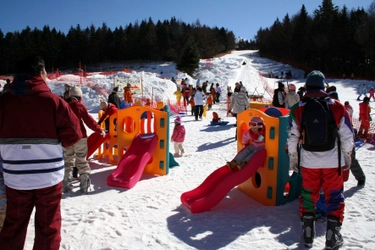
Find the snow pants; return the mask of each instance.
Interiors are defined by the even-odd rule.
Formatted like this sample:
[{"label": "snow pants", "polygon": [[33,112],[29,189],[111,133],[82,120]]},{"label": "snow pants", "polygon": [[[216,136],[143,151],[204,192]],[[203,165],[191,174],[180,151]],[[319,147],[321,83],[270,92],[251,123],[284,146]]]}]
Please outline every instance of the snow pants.
[{"label": "snow pants", "polygon": [[368,136],[368,131],[370,127],[370,121],[364,117],[361,117],[361,121],[360,128],[358,130],[358,135],[360,136],[364,136],[366,140]]},{"label": "snow pants", "polygon": [[65,168],[65,172],[64,179],[68,178],[72,178],[72,175],[73,167],[77,167],[79,175],[84,174],[91,174],[91,169],[87,160],[87,155],[88,149],[87,142],[87,138],[82,138],[82,139],[72,146],[63,148],[64,154]]},{"label": "snow pants", "polygon": [[196,120],[199,118],[197,117],[202,118],[203,112],[203,105],[195,105],[194,116],[195,114],[195,118]]},{"label": "snow pants", "polygon": [[258,147],[258,148],[251,145],[249,145],[243,149],[236,155],[234,159],[237,163],[241,163],[244,161],[245,161],[249,162],[252,157],[259,151],[263,149],[263,147]]},{"label": "snow pants", "polygon": [[34,250],[44,249],[53,250],[59,250],[61,239],[60,229],[61,231],[61,215],[60,204],[62,197],[62,181],[60,183],[54,186],[40,189],[30,190],[16,190],[6,186],[7,200],[7,206],[6,215],[2,231],[0,233],[0,248],[3,250],[15,249],[20,250],[24,249],[25,240],[30,217],[35,206],[35,229]]},{"label": "snow pants", "polygon": [[175,154],[179,154],[182,155],[184,153],[183,142],[175,142],[173,143],[174,147],[174,150]]},{"label": "snow pants", "polygon": [[354,176],[357,181],[365,181],[366,179],[365,175],[361,167],[361,166],[356,157],[356,152],[355,148],[353,148],[352,153],[352,161],[350,169],[351,172]]},{"label": "snow pants", "polygon": [[[300,198],[300,213],[301,217],[304,213],[315,213],[317,201],[319,200],[321,187],[325,195],[326,203],[326,216],[333,216],[338,218],[340,223],[342,223],[344,218],[344,209],[345,205],[343,191],[343,174],[339,175],[338,172],[338,168],[318,169],[313,169],[309,168],[301,167],[302,183],[302,190]],[[341,173],[344,171],[342,169]]]}]

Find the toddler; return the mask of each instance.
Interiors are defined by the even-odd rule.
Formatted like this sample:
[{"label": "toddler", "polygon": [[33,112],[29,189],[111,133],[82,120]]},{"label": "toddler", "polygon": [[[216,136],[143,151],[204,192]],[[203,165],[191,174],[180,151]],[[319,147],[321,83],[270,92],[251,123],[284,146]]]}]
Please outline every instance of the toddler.
[{"label": "toddler", "polygon": [[179,116],[178,115],[174,121],[175,126],[174,127],[171,139],[172,143],[174,143],[174,152],[175,150],[174,156],[179,157],[177,156],[182,156],[184,153],[183,143],[185,138],[185,134],[186,134],[185,128],[181,123],[181,117]]}]

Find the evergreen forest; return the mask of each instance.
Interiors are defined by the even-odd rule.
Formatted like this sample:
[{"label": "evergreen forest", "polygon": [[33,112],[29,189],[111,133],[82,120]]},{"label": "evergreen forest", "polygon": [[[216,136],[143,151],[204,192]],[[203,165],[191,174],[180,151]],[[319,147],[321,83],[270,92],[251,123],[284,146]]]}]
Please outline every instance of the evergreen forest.
[{"label": "evergreen forest", "polygon": [[180,21],[173,17],[171,20],[159,21],[155,24],[150,17],[148,21],[144,20],[139,24],[129,24],[124,27],[116,27],[113,31],[104,23],[98,28],[93,26],[82,29],[79,25],[70,28],[66,35],[47,25],[41,29],[27,27],[20,32],[9,32],[5,34],[0,30],[0,74],[12,74],[15,63],[20,57],[30,54],[40,55],[45,61],[47,71],[54,69],[62,70],[74,67],[78,69],[80,64],[83,68],[87,65],[110,62],[110,63],[130,61],[171,61],[176,62],[179,70],[192,74],[198,65],[200,58],[211,58],[216,55],[235,49],[235,38],[234,33],[223,28],[211,28],[200,24],[198,20],[192,25]]},{"label": "evergreen forest", "polygon": [[38,54],[45,60],[47,71],[60,70],[82,67],[85,71],[85,65],[134,61],[168,61],[175,62],[178,69],[192,75],[199,65],[199,59],[211,58],[222,53],[227,53],[234,49],[241,50],[255,49],[259,51],[260,56],[286,63],[309,72],[314,69],[320,70],[330,77],[346,77],[353,76],[357,78],[375,80],[375,0],[366,9],[362,8],[349,10],[344,6],[341,10],[330,0],[322,0],[321,4],[310,15],[303,4],[298,13],[291,16],[287,13],[282,20],[276,19],[271,27],[259,29],[253,40],[236,39],[235,34],[227,29],[202,25],[198,20],[193,24],[187,24],[173,17],[169,20],[153,22],[151,18],[111,30],[104,22],[101,27],[93,27],[81,28],[80,25],[73,27],[65,34],[47,25],[40,29],[27,27],[21,31],[3,33],[0,28],[0,74],[11,74],[16,60],[26,54]]},{"label": "evergreen forest", "polygon": [[367,11],[363,9],[349,10],[345,7],[341,9],[334,5],[331,0],[323,0],[321,4],[310,17],[307,13],[304,4],[299,12],[292,17],[286,14],[282,21],[277,19],[270,28],[263,29],[259,29],[255,38],[251,45],[259,50],[261,56],[284,62],[309,72],[314,69],[319,70],[332,77],[352,77],[373,80],[375,79],[375,1],[372,2]]}]

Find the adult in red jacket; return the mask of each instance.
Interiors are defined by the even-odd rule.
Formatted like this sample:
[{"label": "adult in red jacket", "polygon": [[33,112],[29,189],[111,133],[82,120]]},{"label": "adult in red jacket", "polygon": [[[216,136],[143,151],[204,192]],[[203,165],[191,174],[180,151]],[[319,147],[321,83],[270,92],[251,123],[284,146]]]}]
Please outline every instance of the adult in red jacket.
[{"label": "adult in red jacket", "polygon": [[89,176],[91,173],[91,169],[88,163],[87,158],[88,147],[87,142],[87,135],[85,125],[92,130],[99,133],[105,138],[106,134],[88,112],[86,107],[81,103],[82,97],[82,93],[81,89],[79,85],[70,88],[69,92],[70,96],[66,100],[73,111],[80,121],[80,127],[83,137],[82,139],[72,146],[63,148],[64,152],[65,168],[65,172],[63,184],[63,192],[68,192],[74,187],[71,185],[73,169],[74,167],[78,171],[80,184],[80,189],[82,193],[87,193],[90,186],[90,180]]},{"label": "adult in red jacket", "polygon": [[62,146],[67,147],[73,145],[83,137],[79,125],[79,120],[65,101],[57,95],[52,93],[46,84],[47,76],[45,69],[44,62],[40,57],[29,56],[16,63],[16,74],[13,82],[9,84],[7,93],[0,96],[0,153],[3,162],[4,180],[6,186],[7,204],[6,218],[0,236],[0,249],[23,249],[29,220],[35,206],[35,237],[33,249],[59,249],[61,240],[61,213],[60,204],[62,196],[62,182],[64,174],[64,163]]},{"label": "adult in red jacket", "polygon": [[359,114],[359,118],[361,122],[360,127],[358,132],[358,136],[361,138],[367,139],[368,135],[368,131],[370,127],[370,117],[371,109],[369,104],[370,98],[366,96],[365,98],[364,96],[363,102],[359,104],[360,110]]}]

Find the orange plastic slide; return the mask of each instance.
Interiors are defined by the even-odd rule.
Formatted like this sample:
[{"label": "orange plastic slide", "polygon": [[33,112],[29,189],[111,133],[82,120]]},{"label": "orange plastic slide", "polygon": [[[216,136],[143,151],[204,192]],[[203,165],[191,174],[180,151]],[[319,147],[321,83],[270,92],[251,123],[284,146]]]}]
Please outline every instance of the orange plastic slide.
[{"label": "orange plastic slide", "polygon": [[200,213],[208,211],[220,202],[231,189],[245,181],[255,174],[258,169],[263,166],[266,158],[266,149],[258,151],[242,169],[238,171],[233,171],[226,165],[219,168],[209,175],[203,182],[203,183],[193,190],[183,193],[180,198],[181,202],[193,213]]},{"label": "orange plastic slide", "polygon": [[145,135],[138,134],[134,139],[131,144],[129,148],[122,157],[116,169],[107,179],[107,185],[112,186],[130,189],[135,186],[140,179],[146,165],[152,160],[152,156],[156,147],[158,140],[158,136],[155,134],[143,134]]}]

